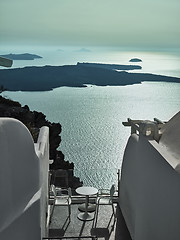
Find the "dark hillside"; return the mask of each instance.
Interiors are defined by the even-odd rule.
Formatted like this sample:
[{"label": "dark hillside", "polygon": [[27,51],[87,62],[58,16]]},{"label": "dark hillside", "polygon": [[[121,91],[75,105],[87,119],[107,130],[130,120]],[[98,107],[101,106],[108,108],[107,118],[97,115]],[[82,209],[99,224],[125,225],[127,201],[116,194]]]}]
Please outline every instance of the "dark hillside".
[{"label": "dark hillside", "polygon": [[[27,127],[31,133],[34,139],[34,143],[35,141],[36,143],[39,130],[42,126],[48,126],[50,135],[49,137],[50,149],[50,159],[54,159],[54,162],[50,167],[53,172],[58,169],[63,169],[67,170],[69,169],[73,170],[74,168],[74,164],[64,160],[64,156],[62,152],[58,150],[59,145],[61,142],[61,138],[59,134],[61,133],[61,125],[58,123],[52,123],[47,120],[46,121],[46,116],[41,112],[34,111],[30,111],[29,107],[26,105],[22,107],[20,103],[4,98],[0,95],[0,117],[9,117],[17,119],[24,123]],[[74,171],[71,171],[71,175],[69,175],[69,183],[71,187],[76,188],[76,187],[81,185],[82,184],[79,179],[79,178],[74,177],[73,172]]]}]

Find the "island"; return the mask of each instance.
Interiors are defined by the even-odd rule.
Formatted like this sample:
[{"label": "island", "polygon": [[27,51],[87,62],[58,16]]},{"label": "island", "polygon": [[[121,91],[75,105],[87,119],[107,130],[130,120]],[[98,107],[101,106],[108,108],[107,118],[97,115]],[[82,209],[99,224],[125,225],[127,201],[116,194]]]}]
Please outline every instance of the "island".
[{"label": "island", "polygon": [[41,56],[33,54],[26,53],[20,54],[14,54],[10,53],[12,54],[0,55],[0,56],[6,58],[13,60],[32,60],[42,58]]},{"label": "island", "polygon": [[142,62],[142,60],[138,58],[133,58],[128,61],[130,62]]},{"label": "island", "polygon": [[79,52],[90,52],[92,51],[86,48],[82,48],[76,51]]},{"label": "island", "polygon": [[118,71],[106,68],[92,66],[88,67],[83,64],[79,64],[75,65],[53,66],[34,67],[29,67],[9,69],[0,69],[0,86],[10,91],[47,91],[56,88],[65,86],[70,87],[86,87],[87,85],[108,86],[120,86],[134,84],[139,84],[145,81],[162,82],[175,82],[180,83],[180,78],[146,73],[130,73],[126,71]]},{"label": "island", "polygon": [[127,65],[111,64],[95,63],[86,63],[88,62],[79,63],[78,61],[77,65],[81,66],[90,67],[102,68],[114,70],[133,70],[142,69],[142,67],[137,65]]}]

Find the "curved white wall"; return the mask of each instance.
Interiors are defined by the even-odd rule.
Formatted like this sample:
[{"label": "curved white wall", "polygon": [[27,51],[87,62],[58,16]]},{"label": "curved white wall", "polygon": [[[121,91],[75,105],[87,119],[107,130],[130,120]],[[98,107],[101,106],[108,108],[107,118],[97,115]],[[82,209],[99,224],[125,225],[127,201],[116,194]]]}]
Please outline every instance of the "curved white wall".
[{"label": "curved white wall", "polygon": [[[47,189],[49,157],[49,144],[48,140],[49,134],[47,126],[43,131],[46,135],[46,138],[42,133],[37,146],[37,154],[36,154],[32,137],[28,130],[20,121],[10,118],[0,118],[0,187],[1,191],[0,198],[0,239],[3,240],[11,239],[26,240],[40,240],[45,233],[46,208],[47,204]],[[44,148],[40,147],[44,144]]]},{"label": "curved white wall", "polygon": [[133,134],[128,141],[124,155],[122,167],[122,171],[120,185],[120,206],[128,228],[133,240],[171,240],[169,239],[180,240],[180,229],[179,225],[180,221],[180,175],[170,164],[172,155],[170,153],[166,154],[167,148],[162,147],[161,145],[154,141],[150,141],[145,137],[141,135],[140,136]]}]

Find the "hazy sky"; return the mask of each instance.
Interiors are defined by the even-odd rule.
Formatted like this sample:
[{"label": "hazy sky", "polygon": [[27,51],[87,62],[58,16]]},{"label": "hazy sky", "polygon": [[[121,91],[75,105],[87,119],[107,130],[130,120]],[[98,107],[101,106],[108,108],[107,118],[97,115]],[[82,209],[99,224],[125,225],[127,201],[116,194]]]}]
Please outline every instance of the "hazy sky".
[{"label": "hazy sky", "polygon": [[63,45],[94,46],[131,46],[146,47],[151,46],[160,47],[180,47],[180,0],[91,0],[0,0],[0,44],[6,43],[24,45],[28,44]]}]

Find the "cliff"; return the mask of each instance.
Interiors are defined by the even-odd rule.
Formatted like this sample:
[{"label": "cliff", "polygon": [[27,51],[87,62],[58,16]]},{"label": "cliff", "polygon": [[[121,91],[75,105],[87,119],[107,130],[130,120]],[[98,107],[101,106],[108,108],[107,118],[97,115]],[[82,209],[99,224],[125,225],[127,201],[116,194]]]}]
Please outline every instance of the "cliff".
[{"label": "cliff", "polygon": [[[58,148],[61,141],[61,137],[59,135],[61,132],[61,125],[58,123],[51,123],[50,121],[46,120],[46,116],[43,113],[35,111],[30,111],[29,107],[26,105],[22,107],[20,103],[4,98],[0,95],[0,117],[10,117],[15,118],[19,120],[26,125],[29,130],[31,133],[35,143],[37,140],[39,129],[43,126],[48,126],[50,135],[49,134],[50,152],[50,159],[54,159],[54,163],[50,165],[51,170],[63,169],[67,170],[70,169],[74,169],[74,164],[64,160],[64,156],[62,152],[56,149]],[[83,184],[79,181],[79,178],[74,177],[72,173],[70,180],[69,178],[70,187],[75,188],[79,186]]]}]

